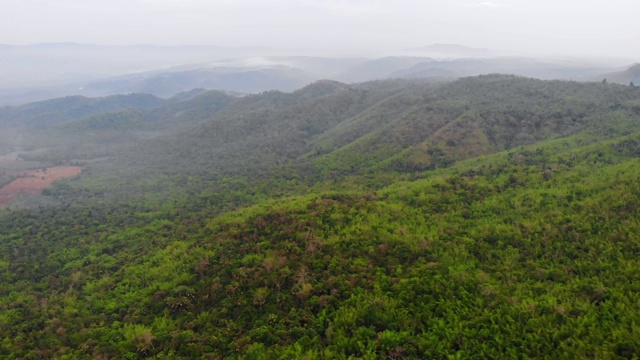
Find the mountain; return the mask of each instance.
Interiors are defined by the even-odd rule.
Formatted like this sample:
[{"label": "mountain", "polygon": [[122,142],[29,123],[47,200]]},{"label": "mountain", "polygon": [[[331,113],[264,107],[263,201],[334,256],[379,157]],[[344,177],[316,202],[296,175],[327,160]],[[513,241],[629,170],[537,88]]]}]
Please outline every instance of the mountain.
[{"label": "mountain", "polygon": [[183,94],[157,108],[124,109],[58,122],[50,144],[28,143],[34,149],[62,144],[95,130],[95,138],[58,152],[23,151],[43,167],[74,162],[83,146],[97,142],[109,130],[143,131],[158,121],[154,136],[129,139],[106,158],[88,158],[79,176],[56,183],[39,196],[26,194],[0,213],[0,355],[4,358],[464,358],[468,357],[505,358],[633,358],[640,350],[634,327],[640,320],[640,307],[637,302],[640,195],[636,185],[640,176],[640,91],[616,84],[549,81],[495,74],[454,80],[399,79],[350,84],[324,80],[291,92],[272,91],[234,98],[222,92]]},{"label": "mountain", "polygon": [[338,75],[337,79],[347,82],[361,82],[389,78],[394,72],[402,70],[423,62],[429,62],[431,59],[416,57],[408,57],[399,56],[395,57],[387,57],[371,60],[364,62],[345,70],[342,74]]},{"label": "mountain", "polygon": [[499,57],[501,58],[467,59],[459,59],[439,61],[431,60],[417,63],[410,67],[391,73],[388,77],[412,78],[431,77],[458,77],[473,76],[496,73],[509,74],[547,80],[554,79],[568,79],[577,80],[600,73],[604,68],[587,65],[579,65],[512,57]]},{"label": "mountain", "polygon": [[0,46],[0,56],[3,65],[0,69],[0,76],[3,80],[2,88],[21,88],[52,85],[76,82],[82,82],[129,73],[154,70],[176,66],[232,58],[262,55],[277,55],[278,51],[266,48],[240,48],[213,46],[162,46],[144,45],[122,46],[107,46],[92,44],[62,43],[52,43],[21,46]]},{"label": "mountain", "polygon": [[164,97],[170,97],[177,93],[195,88],[218,89],[234,92],[245,93],[256,93],[271,90],[292,91],[305,85],[315,79],[298,69],[282,66],[263,67],[198,69],[183,71],[165,71],[158,73],[129,75],[124,77],[89,83],[80,90],[81,93],[91,96],[103,96],[116,93],[145,92]]},{"label": "mountain", "polygon": [[206,92],[190,100],[151,109],[125,110],[77,118],[44,132],[30,130],[35,143],[52,147],[46,152],[23,152],[21,157],[32,160],[47,161],[57,157],[69,159],[89,159],[94,152],[86,150],[87,146],[97,143],[110,144],[109,151],[102,147],[100,153],[115,155],[114,151],[122,147],[128,150],[118,154],[120,166],[140,169],[130,175],[139,176],[141,172],[150,172],[148,176],[167,176],[175,178],[165,183],[169,189],[184,175],[196,171],[214,179],[228,175],[252,177],[253,172],[278,172],[283,164],[288,164],[308,173],[312,178],[333,179],[356,173],[362,175],[372,171],[410,171],[440,167],[466,158],[509,149],[558,136],[568,136],[595,126],[605,114],[611,111],[609,99],[628,99],[638,94],[623,87],[598,84],[558,83],[495,75],[449,82],[422,80],[392,80],[351,85],[328,81],[318,82],[292,93],[272,92],[236,98],[217,92]]},{"label": "mountain", "polygon": [[4,123],[6,137],[3,138],[5,151],[19,151],[23,159],[30,160],[35,157],[39,160],[52,161],[59,159],[75,159],[76,162],[111,156],[145,139],[161,136],[209,119],[216,113],[238,99],[234,96],[218,91],[193,90],[165,100],[146,94],[114,95],[102,98],[68,97],[30,104],[17,107],[6,107],[4,112],[0,111],[0,122],[3,117],[12,120]]},{"label": "mountain", "polygon": [[[480,49],[469,48],[457,45],[432,45],[415,52],[406,52],[409,56],[394,55],[380,58],[309,56],[305,50],[283,50],[263,48],[238,48],[185,46],[181,47],[141,46],[106,46],[75,44],[42,44],[30,46],[9,46],[0,48],[0,56],[3,60],[0,75],[4,80],[0,87],[0,105],[15,105],[58,97],[76,95],[96,97],[127,93],[148,93],[165,98],[195,88],[245,93],[257,93],[271,90],[292,91],[318,80],[327,79],[350,83],[378,80],[398,77],[405,78],[435,77],[451,78],[496,73],[504,73],[546,79],[583,79],[613,71],[605,65],[562,60],[506,57]],[[447,52],[446,57],[437,52]]]},{"label": "mountain", "polygon": [[114,95],[103,98],[90,98],[82,96],[71,96],[32,103],[16,107],[6,107],[0,108],[0,123],[6,124],[36,126],[47,127],[71,119],[107,112],[131,108],[149,109],[159,107],[164,103],[164,100],[149,94],[131,94],[127,95]]},{"label": "mountain", "polygon": [[[90,44],[60,43],[19,46],[0,46],[0,71],[0,105],[16,105],[58,97],[73,95],[98,96],[112,95],[122,93],[105,91],[105,83],[93,93],[83,93],[79,89],[96,82],[101,83],[122,80],[116,78],[126,75],[148,73],[154,71],[171,69],[180,66],[265,56],[279,56],[286,55],[288,51],[259,47],[186,46],[155,46],[151,45],[109,46]],[[148,91],[154,89],[139,82],[128,88],[121,83],[119,88],[126,92]],[[157,79],[154,85],[181,91],[189,90],[194,87],[186,87],[181,84],[169,85]]]},{"label": "mountain", "polygon": [[[195,60],[206,60],[201,62],[183,63],[177,66],[153,66],[154,62],[147,63],[145,72],[139,67],[120,70],[120,74],[106,76],[97,70],[92,78],[81,78],[29,86],[25,85],[26,81],[21,82],[24,86],[11,87],[9,81],[0,87],[0,104],[13,105],[69,95],[96,97],[118,94],[143,92],[169,98],[179,92],[188,91],[194,88],[202,88],[241,93],[254,93],[271,90],[292,91],[319,79],[336,78],[346,70],[367,60],[360,58],[337,58],[302,56],[265,56],[271,52],[267,51],[260,56],[221,58],[226,52],[212,52],[208,58],[204,55],[192,57]],[[136,48],[140,53],[152,56],[163,48]],[[7,79],[17,74],[7,74]],[[96,47],[95,51],[102,51],[100,47]],[[182,47],[171,50],[181,51]],[[167,58],[158,53],[159,58]],[[40,67],[48,71],[48,67]]]},{"label": "mountain", "polygon": [[617,72],[604,74],[597,76],[591,78],[592,81],[600,81],[605,79],[609,82],[616,83],[624,85],[629,85],[632,81],[635,85],[640,84],[640,64],[635,64],[625,70]]},{"label": "mountain", "polygon": [[452,58],[483,57],[494,57],[500,55],[498,51],[487,49],[469,47],[457,44],[433,44],[422,47],[410,48],[404,50],[411,53],[418,53],[422,55],[437,57],[439,58],[444,57]]},{"label": "mountain", "polygon": [[491,74],[497,73],[508,74],[544,79],[569,79],[576,80],[602,73],[605,68],[587,64],[566,63],[559,61],[548,61],[525,58],[509,57],[464,58],[456,59],[437,60],[432,58],[418,57],[387,57],[364,62],[353,67],[336,76],[336,78],[346,82],[358,82],[376,79],[405,78],[453,78]]}]

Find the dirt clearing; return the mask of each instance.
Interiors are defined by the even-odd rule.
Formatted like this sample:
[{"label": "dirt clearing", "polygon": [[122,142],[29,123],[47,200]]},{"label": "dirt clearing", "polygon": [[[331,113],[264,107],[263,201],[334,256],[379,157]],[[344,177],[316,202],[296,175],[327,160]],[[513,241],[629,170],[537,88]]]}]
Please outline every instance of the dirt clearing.
[{"label": "dirt clearing", "polygon": [[75,166],[60,166],[37,170],[24,171],[22,177],[13,181],[0,189],[0,208],[4,207],[16,198],[20,193],[35,194],[39,194],[45,189],[49,188],[54,181],[64,178],[78,175],[81,171],[81,167]]}]

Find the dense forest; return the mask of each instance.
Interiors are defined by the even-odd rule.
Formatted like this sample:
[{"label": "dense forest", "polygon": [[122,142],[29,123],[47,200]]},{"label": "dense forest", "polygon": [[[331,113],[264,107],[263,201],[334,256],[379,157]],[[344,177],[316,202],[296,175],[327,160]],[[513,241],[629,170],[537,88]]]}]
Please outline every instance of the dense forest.
[{"label": "dense forest", "polygon": [[[567,358],[637,359],[640,355],[640,241],[640,89],[615,84],[544,81],[504,75],[488,75],[451,81],[393,80],[353,84],[322,81],[290,93],[272,91],[238,98],[221,92],[195,90],[166,100],[138,94],[96,99],[74,97],[0,109],[2,155],[16,153],[23,164],[40,167],[72,164],[84,167],[81,175],[58,182],[41,194],[11,204],[0,212],[0,357],[8,359],[298,359],[366,359]],[[2,168],[2,185],[17,177],[15,172]]]}]

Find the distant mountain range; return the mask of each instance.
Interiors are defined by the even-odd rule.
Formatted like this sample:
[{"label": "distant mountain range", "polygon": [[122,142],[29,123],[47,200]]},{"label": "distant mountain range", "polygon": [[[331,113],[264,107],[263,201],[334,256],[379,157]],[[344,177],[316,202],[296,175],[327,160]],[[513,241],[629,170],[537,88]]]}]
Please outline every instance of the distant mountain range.
[{"label": "distant mountain range", "polygon": [[[517,57],[499,57],[497,51],[452,44],[438,44],[405,50],[417,56],[391,56],[379,58],[354,57],[288,56],[287,51],[265,48],[200,47],[196,46],[167,47],[146,45],[132,46],[106,46],[65,43],[27,46],[0,45],[0,58],[2,62],[0,69],[0,105],[12,105],[71,95],[79,95],[91,97],[143,92],[166,98],[195,88],[212,89],[248,94],[272,90],[291,91],[321,79],[328,79],[349,83],[396,78],[454,78],[495,73],[511,74],[542,79],[592,80],[613,72],[613,67]],[[629,74],[603,76],[614,82],[627,83],[635,78]]]},{"label": "distant mountain range", "polygon": [[419,53],[425,55],[440,57],[453,57],[457,58],[462,57],[484,57],[497,56],[501,54],[499,51],[489,49],[469,47],[456,44],[434,44],[421,47],[409,48],[405,50],[412,53]]},{"label": "distant mountain range", "polygon": [[0,45],[0,77],[2,81],[1,88],[20,88],[49,85],[58,85],[78,81],[88,81],[123,74],[160,69],[180,65],[211,61],[218,59],[244,57],[262,55],[278,55],[277,50],[266,48],[239,48],[212,46],[160,46],[146,45],[124,46],[107,46],[91,44],[61,43],[28,45],[26,46]]},{"label": "distant mountain range", "polygon": [[167,71],[156,73],[147,73],[118,77],[90,83],[78,90],[83,94],[89,96],[103,96],[116,93],[145,92],[168,98],[179,92],[195,88],[220,89],[245,93],[256,93],[275,89],[285,91],[293,91],[316,79],[299,69],[280,65],[267,67],[250,67],[233,69],[223,68],[202,68],[190,70]]}]

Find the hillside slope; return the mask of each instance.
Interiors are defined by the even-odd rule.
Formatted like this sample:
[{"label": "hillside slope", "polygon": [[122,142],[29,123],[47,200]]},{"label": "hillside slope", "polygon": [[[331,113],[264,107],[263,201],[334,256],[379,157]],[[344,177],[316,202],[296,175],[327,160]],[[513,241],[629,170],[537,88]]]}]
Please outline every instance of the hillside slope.
[{"label": "hillside slope", "polygon": [[637,304],[637,238],[640,197],[635,185],[640,174],[638,134],[582,147],[587,137],[568,138],[458,164],[449,170],[426,174],[426,179],[400,183],[375,191],[331,191],[281,199],[217,217],[201,214],[140,213],[127,218],[121,209],[111,213],[80,208],[37,214],[13,213],[3,214],[0,252],[3,262],[1,298],[4,358],[69,355],[75,358],[169,357],[286,358],[402,357],[417,358],[479,355],[483,357],[628,357],[640,350],[633,330],[640,313]]},{"label": "hillside slope", "polygon": [[[401,80],[348,85],[332,82],[321,82],[292,93],[271,92],[246,97],[226,107],[207,121],[183,132],[143,142],[118,158],[118,163],[94,170],[114,174],[115,167],[120,169],[111,181],[134,183],[138,177],[161,177],[170,191],[207,192],[212,187],[218,189],[224,178],[239,180],[238,189],[270,179],[279,179],[279,183],[296,177],[303,187],[327,180],[339,180],[352,175],[369,176],[391,172],[409,173],[448,166],[461,160],[585,131],[611,137],[634,131],[639,115],[640,91],[623,86],[594,83],[552,82],[497,75],[462,79],[449,83]],[[152,189],[139,182],[142,187],[126,185],[135,194],[160,191],[155,182]]]},{"label": "hillside slope", "polygon": [[[634,358],[640,351],[637,325],[640,321],[639,274],[640,191],[640,90],[613,84],[542,81],[494,74],[439,84],[422,81],[388,81],[349,85],[326,80],[292,93],[269,92],[228,101],[220,94],[208,93],[166,107],[167,131],[114,153],[111,159],[87,164],[81,176],[58,183],[46,192],[61,205],[0,212],[0,356],[7,359],[44,358],[74,359],[169,358],[281,359],[286,358]],[[106,127],[115,114],[105,114],[65,123],[69,132]],[[122,116],[124,130],[148,113],[137,109],[134,117]],[[180,129],[167,125],[189,113],[185,126]]]},{"label": "hillside slope", "polygon": [[640,64],[636,64],[623,71],[601,75],[599,79],[605,79],[609,82],[616,83],[624,85],[628,85],[633,82],[636,85],[640,84]]},{"label": "hillside slope", "polygon": [[164,100],[148,94],[131,94],[127,95],[115,95],[103,98],[89,98],[81,96],[71,96],[49,100],[13,107],[6,107],[0,108],[0,122],[5,126],[14,126],[18,125],[37,126],[43,127],[50,126],[72,119],[108,112],[121,110],[129,108],[148,109],[159,107],[164,103]]}]

